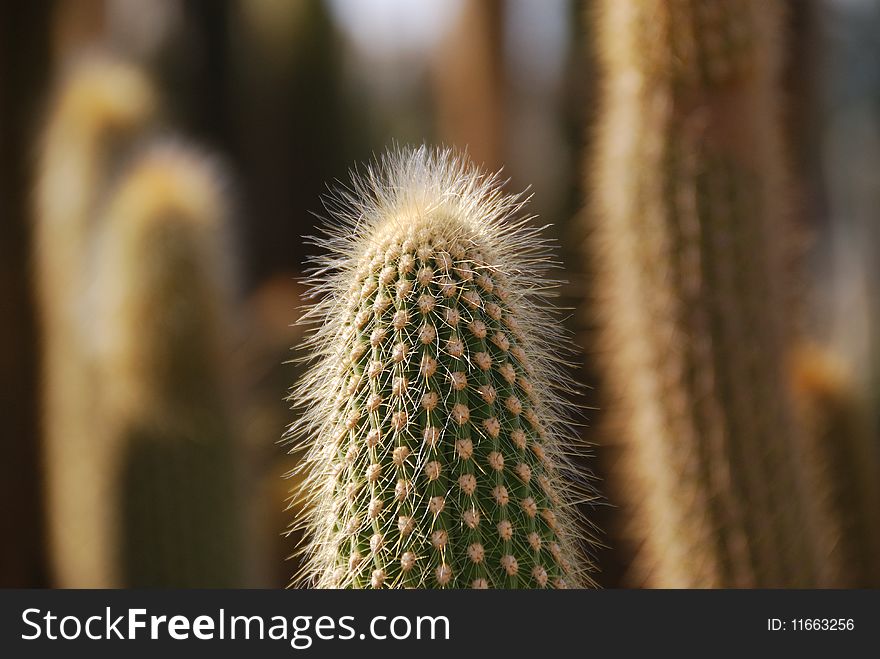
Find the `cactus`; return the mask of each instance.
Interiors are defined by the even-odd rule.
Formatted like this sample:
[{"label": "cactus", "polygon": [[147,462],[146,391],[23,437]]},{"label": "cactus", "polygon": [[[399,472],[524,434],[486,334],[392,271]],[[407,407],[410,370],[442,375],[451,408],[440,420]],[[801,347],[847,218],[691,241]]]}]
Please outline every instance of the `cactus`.
[{"label": "cactus", "polygon": [[227,204],[213,163],[183,146],[160,142],[151,145],[130,164],[108,203],[101,244],[99,274],[100,381],[107,384],[101,407],[101,424],[116,454],[118,479],[117,507],[121,578],[127,587],[227,587],[237,585],[241,575],[239,513],[236,492],[234,429],[225,365],[229,361],[232,282],[224,243]]},{"label": "cactus", "polygon": [[625,457],[609,479],[630,520],[628,532],[637,550],[631,579],[643,585],[673,587],[762,586],[812,586],[829,583],[835,572],[818,503],[809,496],[804,438],[795,415],[785,364],[791,302],[788,298],[784,182],[775,90],[779,28],[778,4],[747,0],[704,2],[682,0],[602,0],[597,17],[604,88],[593,169],[592,230],[587,244],[596,270],[596,314],[603,337],[600,348],[609,400]]},{"label": "cactus", "polygon": [[794,355],[793,364],[794,390],[809,432],[809,450],[815,458],[814,463],[821,466],[815,480],[824,486],[823,496],[828,500],[832,515],[835,539],[834,552],[837,561],[843,568],[842,585],[851,588],[879,587],[880,583],[880,527],[877,512],[880,508],[880,455],[871,423],[869,402],[860,397],[858,387],[839,356],[817,344],[808,343],[800,346]]},{"label": "cactus", "polygon": [[153,121],[157,102],[151,85],[138,70],[112,58],[92,57],[77,62],[63,79],[51,103],[41,151],[35,200],[35,277],[43,343],[43,425],[49,537],[55,583],[63,587],[108,587],[117,583],[110,554],[112,526],[110,509],[109,453],[94,425],[97,398],[92,359],[92,304],[88,294],[100,205],[117,165]]},{"label": "cactus", "polygon": [[423,148],[390,152],[326,205],[333,219],[317,243],[326,250],[310,283],[321,298],[303,317],[316,325],[307,342],[314,364],[290,397],[305,413],[291,430],[309,450],[303,465],[307,471],[306,562],[300,581],[321,587],[426,588],[527,588],[589,585],[591,568],[582,540],[590,534],[576,507],[590,497],[589,483],[570,460],[576,448],[565,397],[572,384],[563,364],[567,338],[546,310],[555,283],[542,274],[552,262],[545,239],[518,214],[525,201],[502,193],[496,176],[485,176],[450,151]]}]

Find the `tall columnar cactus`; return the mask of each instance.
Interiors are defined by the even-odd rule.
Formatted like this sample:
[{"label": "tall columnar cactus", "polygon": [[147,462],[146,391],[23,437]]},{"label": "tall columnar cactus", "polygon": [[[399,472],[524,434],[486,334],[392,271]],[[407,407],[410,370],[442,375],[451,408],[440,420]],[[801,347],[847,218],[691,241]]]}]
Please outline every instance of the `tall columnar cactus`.
[{"label": "tall columnar cactus", "polygon": [[814,585],[828,583],[834,574],[817,504],[808,491],[802,433],[795,419],[785,364],[791,302],[787,297],[786,209],[776,101],[777,47],[780,36],[779,4],[747,0],[704,2],[685,0],[602,0],[597,17],[603,97],[592,171],[590,254],[596,267],[597,315],[604,337],[601,350],[610,395],[606,404],[614,416],[625,457],[610,480],[632,521],[628,528],[638,552],[632,578],[645,585],[685,587]]},{"label": "tall columnar cactus", "polygon": [[96,286],[100,293],[97,325],[101,341],[97,373],[105,387],[100,407],[102,427],[115,454],[117,537],[122,583],[131,586],[204,586],[235,585],[239,572],[239,538],[235,491],[233,440],[225,367],[228,351],[230,280],[223,243],[226,201],[212,163],[178,145],[158,143],[139,155],[126,169],[107,206]]},{"label": "tall columnar cactus", "polygon": [[235,586],[240,576],[240,534],[236,490],[233,417],[229,400],[227,364],[229,360],[232,292],[228,250],[224,246],[228,205],[212,162],[180,145],[161,143],[151,145],[129,165],[109,202],[100,253],[98,324],[101,342],[99,377],[106,386],[101,407],[101,424],[115,453],[117,485],[115,498],[121,579],[126,586],[200,587]]},{"label": "tall columnar cactus", "polygon": [[555,284],[542,274],[552,262],[545,240],[518,215],[524,200],[503,194],[495,177],[484,176],[451,152],[421,149],[388,154],[327,204],[332,220],[319,244],[327,250],[311,283],[321,299],[304,317],[317,325],[309,343],[315,363],[291,397],[305,409],[303,419],[293,429],[308,447],[308,506],[305,581],[321,587],[425,588],[558,587],[588,585],[590,565],[580,546],[588,531],[575,507],[589,498],[589,486],[569,458],[575,452],[565,396],[571,385],[563,364],[568,344],[563,332],[547,311],[546,297]]},{"label": "tall columnar cactus", "polygon": [[50,105],[47,125],[43,137],[35,200],[35,273],[43,342],[43,424],[50,550],[56,584],[66,587],[108,587],[116,584],[109,552],[111,541],[109,454],[94,425],[97,396],[91,353],[94,333],[91,298],[88,292],[100,207],[115,170],[132,146],[149,127],[156,111],[156,99],[152,87],[140,72],[117,60],[94,57],[78,62],[62,81]]}]

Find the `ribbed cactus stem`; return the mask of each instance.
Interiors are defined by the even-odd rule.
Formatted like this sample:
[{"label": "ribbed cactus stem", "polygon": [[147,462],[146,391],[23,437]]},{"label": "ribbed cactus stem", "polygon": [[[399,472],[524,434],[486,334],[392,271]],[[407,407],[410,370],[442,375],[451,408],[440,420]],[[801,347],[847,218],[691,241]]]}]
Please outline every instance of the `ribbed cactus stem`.
[{"label": "ribbed cactus stem", "polygon": [[100,263],[100,378],[106,385],[100,420],[116,456],[117,490],[115,498],[121,579],[128,587],[230,587],[239,584],[241,542],[235,472],[234,416],[228,389],[232,293],[228,250],[225,245],[228,204],[213,162],[181,145],[160,143],[151,145],[130,164],[108,204]]},{"label": "ribbed cactus stem", "polygon": [[564,396],[571,385],[562,362],[568,345],[559,325],[547,311],[547,296],[555,284],[542,274],[552,262],[544,239],[519,214],[523,199],[503,194],[495,177],[484,176],[452,152],[422,149],[392,152],[334,197],[328,206],[332,216],[320,245],[327,250],[311,283],[320,299],[305,317],[317,325],[309,342],[314,363],[291,397],[305,412],[293,430],[308,448],[308,505],[305,581],[321,587],[390,588],[533,588],[588,585],[590,566],[581,545],[589,530],[576,510],[589,496],[589,486],[568,458],[576,450]]},{"label": "ribbed cactus stem", "polygon": [[64,587],[110,587],[117,584],[111,555],[112,515],[107,503],[112,499],[108,453],[94,425],[98,392],[93,373],[93,300],[89,294],[96,235],[102,201],[118,163],[150,125],[157,105],[152,87],[138,70],[113,59],[93,57],[76,63],[62,80],[51,101],[40,157],[35,200],[35,276],[43,344],[43,425],[50,552],[55,583]]},{"label": "ribbed cactus stem", "polygon": [[830,574],[819,516],[807,492],[801,431],[795,419],[785,366],[790,306],[785,287],[787,265],[784,188],[776,99],[777,43],[780,38],[778,3],[743,0],[704,2],[685,0],[602,0],[597,17],[603,89],[591,199],[595,222],[589,244],[596,268],[597,313],[604,336],[602,350],[609,397],[605,408],[612,409],[626,456],[612,481],[618,483],[617,499],[632,518],[633,547],[640,547],[632,577],[645,585],[681,587],[818,585]]}]

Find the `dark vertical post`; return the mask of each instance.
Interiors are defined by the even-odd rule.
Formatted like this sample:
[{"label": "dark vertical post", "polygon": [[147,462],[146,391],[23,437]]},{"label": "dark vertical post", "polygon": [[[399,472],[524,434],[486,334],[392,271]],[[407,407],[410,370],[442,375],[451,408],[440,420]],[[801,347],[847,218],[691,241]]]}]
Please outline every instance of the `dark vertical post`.
[{"label": "dark vertical post", "polygon": [[30,209],[35,131],[48,68],[48,30],[51,2],[0,3],[0,319],[0,417],[3,421],[3,430],[0,434],[0,576],[0,587],[39,587],[48,585],[45,560],[37,399],[37,343],[30,273]]}]

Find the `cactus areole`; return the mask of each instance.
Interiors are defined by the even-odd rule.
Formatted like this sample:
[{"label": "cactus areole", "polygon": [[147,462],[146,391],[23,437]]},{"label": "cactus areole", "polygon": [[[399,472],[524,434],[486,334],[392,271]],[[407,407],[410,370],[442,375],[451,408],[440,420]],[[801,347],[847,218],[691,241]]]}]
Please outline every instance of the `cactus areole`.
[{"label": "cactus areole", "polygon": [[547,242],[520,212],[525,199],[502,193],[497,176],[485,176],[453,151],[422,148],[390,152],[326,201],[329,219],[317,244],[324,249],[310,282],[317,301],[303,317],[314,326],[308,345],[312,368],[290,397],[304,413],[290,431],[307,454],[301,468],[309,472],[302,495],[308,512],[298,522],[306,529],[305,567],[298,580],[308,585],[333,588],[557,588],[588,585],[591,566],[582,549],[589,529],[576,507],[589,498],[589,485],[570,460],[578,452],[565,395],[572,387],[566,368],[567,338],[550,312],[548,297],[556,283],[543,274],[554,263]]}]

